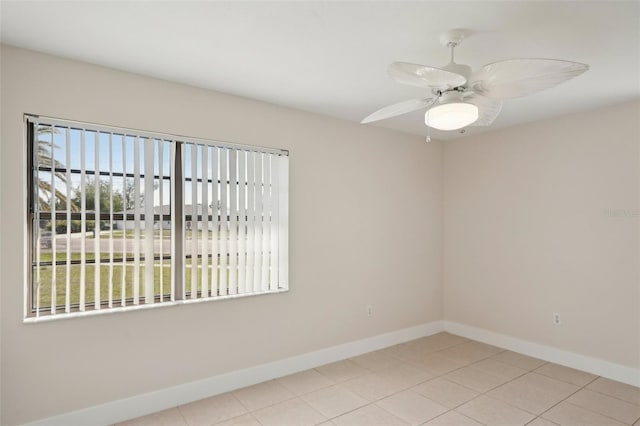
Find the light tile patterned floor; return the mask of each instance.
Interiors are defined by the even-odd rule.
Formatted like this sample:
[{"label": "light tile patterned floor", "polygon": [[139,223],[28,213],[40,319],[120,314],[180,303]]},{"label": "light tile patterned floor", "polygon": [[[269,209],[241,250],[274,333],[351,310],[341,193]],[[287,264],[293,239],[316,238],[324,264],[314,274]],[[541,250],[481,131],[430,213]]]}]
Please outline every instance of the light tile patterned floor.
[{"label": "light tile patterned floor", "polygon": [[317,425],[356,426],[417,425],[440,426],[520,426],[608,426],[640,425],[640,389],[580,371],[554,364],[446,333],[423,338],[224,394],[205,399],[119,424],[119,426],[294,426]]}]

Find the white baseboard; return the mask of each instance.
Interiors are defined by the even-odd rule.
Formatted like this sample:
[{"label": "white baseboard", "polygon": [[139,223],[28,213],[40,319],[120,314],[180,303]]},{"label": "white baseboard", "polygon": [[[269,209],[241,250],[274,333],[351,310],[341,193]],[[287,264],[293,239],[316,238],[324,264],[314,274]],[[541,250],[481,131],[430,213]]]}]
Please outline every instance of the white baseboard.
[{"label": "white baseboard", "polygon": [[459,323],[448,321],[443,321],[443,329],[450,333],[510,350],[516,352],[590,373],[617,381],[640,387],[640,369],[634,368],[587,356],[528,341]]},{"label": "white baseboard", "polygon": [[347,343],[241,370],[234,371],[205,379],[99,405],[30,423],[26,426],[85,426],[110,424],[141,416],[283,376],[387,347],[443,331],[548,361],[585,371],[614,380],[640,387],[640,370],[505,335],[450,321],[435,321],[432,322]]},{"label": "white baseboard", "polygon": [[442,321],[432,322],[371,337],[335,346],[277,361],[241,370],[234,371],[197,381],[127,398],[48,418],[29,423],[25,426],[79,426],[108,425],[173,407],[276,378],[355,356],[444,331]]}]

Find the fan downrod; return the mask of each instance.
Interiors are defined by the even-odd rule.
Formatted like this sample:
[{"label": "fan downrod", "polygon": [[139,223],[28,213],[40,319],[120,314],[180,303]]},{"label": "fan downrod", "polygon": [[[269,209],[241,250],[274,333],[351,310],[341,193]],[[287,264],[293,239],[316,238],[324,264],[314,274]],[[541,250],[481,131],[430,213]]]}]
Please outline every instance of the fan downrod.
[{"label": "fan downrod", "polygon": [[461,29],[452,29],[442,34],[440,38],[441,43],[450,49],[450,62],[445,66],[442,69],[462,75],[468,80],[472,74],[472,70],[470,66],[456,63],[454,56],[454,50],[461,42],[465,38],[472,34],[471,30]]}]

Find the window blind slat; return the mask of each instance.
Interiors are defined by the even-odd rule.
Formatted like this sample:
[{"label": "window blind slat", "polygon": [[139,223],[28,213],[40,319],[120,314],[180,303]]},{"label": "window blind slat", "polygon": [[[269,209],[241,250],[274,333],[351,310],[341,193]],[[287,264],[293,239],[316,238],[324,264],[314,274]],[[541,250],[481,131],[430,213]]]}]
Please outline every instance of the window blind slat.
[{"label": "window blind slat", "polygon": [[133,246],[134,256],[133,296],[133,304],[135,305],[139,304],[140,292],[140,229],[141,221],[140,202],[141,198],[140,183],[140,139],[137,135],[134,140],[134,201],[134,242]]},{"label": "window blind slat", "polygon": [[263,241],[263,193],[264,189],[263,182],[263,155],[260,153],[255,153],[255,188],[256,192],[255,197],[255,252],[254,279],[254,291],[259,291],[264,290],[262,283]]},{"label": "window blind slat", "polygon": [[[101,264],[100,235],[100,222],[99,218],[100,212],[100,179],[98,175],[94,175],[94,206],[95,216],[93,232],[94,242],[94,257],[95,261],[94,268],[94,309],[100,310],[101,296],[100,276]],[[100,133],[96,132],[94,134],[94,171],[100,170]]]},{"label": "window blind slat", "polygon": [[201,233],[202,245],[201,286],[201,293],[202,297],[208,297],[209,293],[208,287],[209,279],[209,257],[208,253],[209,243],[209,201],[208,197],[209,183],[209,161],[208,150],[205,145],[200,145],[201,157],[201,171],[202,177],[201,181],[202,207],[202,231]]},{"label": "window blind slat", "polygon": [[229,180],[228,173],[228,149],[220,148],[220,200],[221,204],[220,221],[220,291],[220,295],[228,295],[228,272],[227,268],[228,262],[228,216],[229,212],[228,189],[228,184]]},{"label": "window blind slat", "polygon": [[144,246],[145,270],[144,276],[145,304],[155,303],[154,290],[154,208],[154,168],[155,163],[154,152],[154,146],[155,142],[152,138],[143,140],[144,152],[144,211],[145,215],[144,228],[145,233]]},{"label": "window blind slat", "polygon": [[247,291],[252,292],[258,289],[254,286],[255,266],[255,152],[247,152],[247,208],[246,212],[247,220],[247,240],[246,283]]},{"label": "window blind slat", "polygon": [[289,157],[281,154],[278,158],[278,175],[279,195],[278,200],[279,204],[278,209],[278,259],[279,263],[278,268],[278,277],[279,288],[284,289],[289,289],[288,262],[289,245],[288,242],[289,212]]},{"label": "window blind slat", "polygon": [[279,240],[279,232],[278,228],[279,218],[279,195],[280,191],[279,174],[279,164],[280,166],[279,156],[270,154],[269,156],[271,161],[271,174],[272,178],[271,183],[271,229],[270,234],[271,238],[270,255],[270,288],[273,290],[279,288],[279,252],[278,248]]},{"label": "window blind slat", "polygon": [[72,186],[70,169],[71,159],[71,152],[70,129],[65,127],[65,137],[66,141],[65,148],[65,158],[67,167],[65,176],[67,181],[66,188],[66,214],[67,212],[66,221],[66,276],[65,309],[66,313],[70,312],[71,308],[71,225],[71,186]]},{"label": "window blind slat", "polygon": [[228,249],[229,255],[229,294],[238,294],[238,284],[237,280],[238,270],[237,271],[238,263],[237,220],[237,162],[236,164],[237,152],[235,149],[229,149],[229,159],[228,161],[229,167],[229,245]]},{"label": "window blind slat", "polygon": [[[184,205],[183,200],[177,200],[175,188],[183,186],[181,182],[177,182],[177,177],[171,172],[170,185],[170,203],[171,223],[170,232],[171,244],[170,249],[171,257],[170,261],[171,269],[171,301],[184,298],[184,285],[185,265],[183,262],[180,271],[176,271],[178,251],[183,255],[184,253],[184,233],[182,233],[182,238],[178,239],[176,234],[177,230],[177,220],[180,224],[184,224]],[[170,144],[170,164],[171,170],[176,170],[177,164],[176,151],[183,146],[175,143]],[[181,205],[182,217],[178,219],[176,211],[178,201]],[[178,280],[181,280],[180,290],[180,294],[177,293]],[[183,163],[179,169],[184,170]],[[176,247],[179,243],[182,247]]]},{"label": "window blind slat", "polygon": [[246,283],[246,202],[246,151],[240,149],[237,154],[238,164],[238,203],[239,207],[238,216],[238,293],[242,294],[247,292]]},{"label": "window blind slat", "polygon": [[[122,250],[121,254],[123,259],[121,270],[121,306],[126,306],[126,286],[127,252],[127,223],[126,214],[123,216],[122,237]],[[122,170],[126,173],[127,169],[126,140],[126,136],[123,134],[121,143],[122,153]],[[128,209],[126,193],[127,195],[127,178],[123,177],[122,182],[123,206],[123,213],[126,213]]]},{"label": "window blind slat", "polygon": [[271,169],[270,154],[263,154],[263,162],[264,160],[263,169],[263,220],[262,224],[263,228],[262,249],[262,270],[261,274],[262,278],[262,290],[265,291],[272,289],[270,282],[270,253],[271,213]]},{"label": "window blind slat", "polygon": [[197,204],[197,146],[191,143],[190,148],[191,158],[190,156],[191,170],[191,217],[190,228],[191,236],[190,240],[191,244],[191,277],[190,284],[191,298],[193,299],[197,298],[197,292],[198,248],[198,221],[197,217],[198,213]]},{"label": "window blind slat", "polygon": [[[52,267],[51,290],[51,305],[50,310],[52,314],[55,314],[57,302],[57,258],[56,235],[56,219],[51,219],[51,242],[52,258],[53,262]],[[55,218],[56,210],[56,196],[55,173],[51,171],[51,192],[50,207],[52,218]],[[51,146],[50,144],[52,168],[56,166],[54,137],[55,129],[52,125],[50,127]]]},{"label": "window blind slat", "polygon": [[219,155],[218,148],[214,147],[209,147],[211,155],[212,181],[212,236],[211,241],[212,247],[212,262],[211,285],[211,290],[212,296],[217,296],[219,293],[219,256],[220,252],[219,237],[219,216],[220,212],[219,187]]},{"label": "window blind slat", "polygon": [[81,169],[81,181],[80,188],[81,200],[80,207],[81,211],[80,250],[81,251],[80,256],[81,263],[80,268],[80,283],[79,306],[80,311],[85,311],[85,291],[86,269],[86,185],[85,150],[85,132],[83,128],[80,133],[81,141],[80,151]]}]

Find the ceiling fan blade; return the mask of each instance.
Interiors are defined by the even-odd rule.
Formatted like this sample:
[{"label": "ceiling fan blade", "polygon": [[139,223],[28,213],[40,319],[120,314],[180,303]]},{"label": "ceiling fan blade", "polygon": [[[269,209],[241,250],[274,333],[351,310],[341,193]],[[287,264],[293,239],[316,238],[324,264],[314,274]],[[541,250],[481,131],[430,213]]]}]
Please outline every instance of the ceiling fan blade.
[{"label": "ceiling fan blade", "polygon": [[392,78],[399,83],[430,89],[448,89],[464,85],[466,82],[466,78],[460,74],[433,67],[403,62],[394,62],[389,67],[389,73]]},{"label": "ceiling fan blade", "polygon": [[360,124],[364,124],[376,121],[393,117],[414,111],[419,109],[428,107],[435,102],[437,98],[427,98],[425,99],[414,99],[401,102],[387,106],[371,114],[362,120]]},{"label": "ceiling fan blade", "polygon": [[495,99],[504,99],[525,96],[555,86],[581,74],[589,69],[588,65],[569,61],[548,59],[531,59],[514,59],[496,62],[484,66],[472,75],[469,86],[476,93]]},{"label": "ceiling fan blade", "polygon": [[465,95],[465,100],[477,106],[479,111],[479,117],[471,126],[487,126],[492,124],[500,113],[503,103],[501,100],[491,99],[474,93],[467,97]]}]

